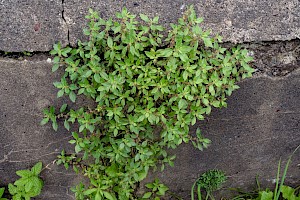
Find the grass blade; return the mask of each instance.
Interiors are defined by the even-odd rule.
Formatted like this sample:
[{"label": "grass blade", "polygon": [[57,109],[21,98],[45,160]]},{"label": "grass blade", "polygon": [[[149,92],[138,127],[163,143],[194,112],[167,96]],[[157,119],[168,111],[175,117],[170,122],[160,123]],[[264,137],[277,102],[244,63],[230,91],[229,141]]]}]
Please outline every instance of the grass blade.
[{"label": "grass blade", "polygon": [[277,193],[280,193],[278,192],[279,180],[280,176],[281,162],[281,157],[278,163],[277,171],[276,180],[276,186],[274,192],[274,200],[278,199],[277,198]]}]

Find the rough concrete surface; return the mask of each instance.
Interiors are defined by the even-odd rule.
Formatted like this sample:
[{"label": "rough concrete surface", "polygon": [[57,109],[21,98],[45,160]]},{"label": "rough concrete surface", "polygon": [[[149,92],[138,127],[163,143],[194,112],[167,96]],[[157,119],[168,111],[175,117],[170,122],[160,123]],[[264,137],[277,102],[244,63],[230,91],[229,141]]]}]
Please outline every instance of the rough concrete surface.
[{"label": "rough concrete surface", "polygon": [[0,0],[0,50],[8,52],[38,51],[48,51],[52,48],[54,43],[61,41],[65,46],[68,42],[68,28],[62,16],[63,10],[62,0],[48,0],[44,1],[36,0]]},{"label": "rough concrete surface", "polygon": [[[260,77],[246,80],[240,84],[241,88],[235,92],[228,99],[228,107],[220,110],[213,110],[212,114],[204,121],[198,122],[195,126],[191,128],[191,132],[195,132],[196,128],[199,127],[204,135],[212,140],[212,145],[207,149],[202,152],[196,150],[190,145],[183,145],[173,151],[177,156],[174,168],[167,168],[164,172],[152,174],[145,182],[157,177],[164,183],[170,187],[176,194],[180,194],[185,199],[189,199],[189,193],[192,185],[199,175],[209,169],[219,169],[224,170],[229,177],[225,187],[239,187],[248,191],[256,187],[255,178],[259,174],[259,180],[262,187],[269,187],[274,188],[274,180],[276,177],[278,160],[279,161],[281,157],[284,162],[282,166],[286,163],[288,157],[300,143],[300,71],[298,70],[286,77],[282,78],[278,78]],[[300,184],[300,171],[299,167],[300,159],[300,152],[296,152],[287,174],[286,184],[295,186]],[[222,193],[227,195],[228,191],[223,190]]]},{"label": "rough concrete surface", "polygon": [[[255,176],[259,173],[262,186],[272,186],[271,182],[275,177],[278,160],[282,157],[285,162],[287,157],[300,143],[299,123],[300,119],[300,71],[296,70],[287,76],[271,78],[262,76],[244,81],[240,83],[241,88],[228,98],[228,108],[219,110],[213,110],[212,114],[204,121],[198,122],[191,130],[192,134],[197,127],[201,128],[204,135],[213,141],[212,145],[206,150],[202,152],[196,150],[190,145],[182,145],[177,150],[173,151],[177,156],[174,168],[168,168],[162,173],[152,174],[148,180],[157,176],[176,193],[188,200],[189,191],[192,184],[199,174],[209,169],[223,169],[229,176],[228,186],[250,188],[255,185]],[[51,64],[46,62],[47,57],[38,56],[29,60],[18,61],[13,59],[0,58],[0,92],[0,187],[16,180],[15,170],[30,168],[38,161],[42,161],[47,168],[41,174],[45,184],[42,195],[37,198],[42,200],[55,199],[74,199],[69,188],[80,181],[81,177],[74,174],[71,170],[67,171],[62,166],[56,166],[53,161],[63,148],[68,149],[72,148],[67,143],[71,136],[61,128],[57,133],[53,131],[50,125],[40,126],[39,123],[42,118],[42,109],[53,104],[57,106],[62,104],[65,99],[56,99],[56,90],[51,83],[59,79],[59,73],[51,74]],[[300,183],[299,169],[296,165],[300,163],[300,151],[294,157],[288,173],[287,183],[295,184]]]},{"label": "rough concrete surface", "polygon": [[84,18],[89,7],[99,11],[104,19],[114,15],[114,13],[121,10],[125,4],[129,11],[135,14],[144,13],[152,17],[159,16],[162,23],[168,26],[169,23],[174,23],[182,14],[189,4],[193,4],[199,16],[204,17],[204,28],[213,30],[223,36],[225,41],[236,43],[239,42],[262,41],[281,40],[288,40],[300,37],[300,4],[298,0],[281,0],[277,1],[273,0],[261,1],[257,0],[253,1],[237,0],[184,0],[122,0],[104,0],[100,1],[94,0],[83,2],[79,0],[65,0],[65,18],[70,30],[70,41],[73,45],[78,38],[82,38],[82,28],[85,27],[86,20]]},{"label": "rough concrete surface", "polygon": [[243,0],[153,0],[91,0],[87,1],[75,0],[46,0],[48,1],[28,0],[23,1],[17,0],[1,0],[0,5],[0,50],[12,52],[33,51],[46,51],[51,50],[53,43],[60,41],[65,45],[69,43],[76,46],[78,39],[83,39],[82,28],[86,26],[86,20],[84,17],[88,12],[88,8],[93,8],[101,13],[101,16],[106,19],[114,15],[116,11],[120,11],[123,6],[126,6],[130,12],[137,14],[144,13],[152,17],[159,16],[162,23],[167,26],[171,22],[176,22],[188,5],[193,4],[199,16],[203,16],[205,20],[203,24],[204,28],[208,29],[212,29],[214,33],[218,32],[224,37],[224,41],[236,43],[241,42],[282,40],[288,40],[295,39],[300,37],[300,4],[298,0],[269,0],[263,1],[257,0],[253,1]]},{"label": "rough concrete surface", "polygon": [[0,136],[0,187],[15,181],[18,177],[15,173],[16,170],[31,168],[37,161],[42,161],[44,166],[48,167],[42,171],[41,176],[45,182],[42,195],[38,199],[48,200],[71,199],[75,199],[69,193],[69,187],[79,182],[80,177],[74,174],[71,170],[67,171],[61,166],[52,163],[63,148],[69,150],[68,140],[72,137],[61,128],[58,132],[54,132],[50,126],[40,126],[39,124],[43,116],[42,110],[52,104],[56,105],[63,104],[62,100],[56,100],[56,90],[52,83],[59,80],[59,76],[51,73],[51,64],[47,63],[45,59],[41,60],[27,61],[18,61],[10,59],[4,59],[0,58],[0,67],[1,71],[0,76]]},{"label": "rough concrete surface", "polygon": [[247,48],[254,58],[252,65],[256,70],[256,74],[264,74],[268,76],[275,77],[285,76],[292,72],[300,67],[300,40],[298,39],[296,40],[287,41],[273,42],[269,42],[253,43],[243,44],[244,47]]}]

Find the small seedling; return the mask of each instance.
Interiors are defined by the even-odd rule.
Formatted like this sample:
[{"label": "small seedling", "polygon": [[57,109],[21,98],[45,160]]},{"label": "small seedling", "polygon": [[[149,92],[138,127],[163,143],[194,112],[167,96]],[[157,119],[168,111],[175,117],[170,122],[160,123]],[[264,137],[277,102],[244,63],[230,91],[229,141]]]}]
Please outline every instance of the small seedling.
[{"label": "small seedling", "polygon": [[[8,190],[9,192],[12,196],[12,200],[29,200],[33,197],[34,197],[38,196],[41,192],[43,186],[43,182],[41,178],[39,178],[39,174],[41,173],[42,169],[42,162],[38,162],[38,163],[34,165],[31,169],[23,170],[16,171],[16,174],[21,177],[12,184],[10,183],[8,186]],[[0,188],[0,200],[9,200],[1,196],[4,194],[5,188]]]},{"label": "small seedling", "polygon": [[142,199],[151,199],[149,198],[156,200],[160,200],[160,196],[164,196],[169,189],[168,187],[161,183],[160,183],[159,179],[156,178],[153,183],[150,183],[146,184],[146,187],[151,190],[150,192],[146,192],[143,196]]},{"label": "small seedling", "polygon": [[214,191],[219,190],[224,182],[226,182],[227,177],[226,176],[224,172],[220,170],[209,170],[201,175],[194,183],[192,187],[191,194],[191,199],[194,200],[194,190],[196,185],[197,187],[197,195],[199,200],[203,199],[202,198],[202,196],[201,189],[205,191],[206,193],[205,200],[208,200],[209,198],[212,200],[214,200],[215,199],[213,195],[212,194]]},{"label": "small seedling", "polygon": [[42,164],[43,163],[39,162],[30,169],[32,170],[22,170],[16,171],[16,174],[21,177],[21,178],[14,182],[14,184],[10,184],[8,185],[8,189],[10,193],[13,197],[13,200],[20,200],[24,198],[26,200],[30,199],[32,197],[38,196],[41,192],[43,185],[43,181],[39,177],[39,175],[42,169]]}]

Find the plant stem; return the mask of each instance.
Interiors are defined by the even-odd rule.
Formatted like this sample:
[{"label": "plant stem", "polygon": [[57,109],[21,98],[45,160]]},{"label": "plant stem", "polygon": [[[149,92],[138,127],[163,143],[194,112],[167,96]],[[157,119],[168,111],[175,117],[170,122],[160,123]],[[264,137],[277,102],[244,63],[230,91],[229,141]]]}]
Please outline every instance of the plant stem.
[{"label": "plant stem", "polygon": [[208,200],[209,194],[209,192],[207,192],[205,200]]},{"label": "plant stem", "polygon": [[274,200],[276,199],[278,191],[279,180],[280,172],[281,164],[281,160],[280,158],[278,165],[276,179],[276,186],[274,192]]},{"label": "plant stem", "polygon": [[198,200],[201,200],[202,197],[201,192],[201,188],[199,183],[197,189]]},{"label": "plant stem", "polygon": [[191,200],[194,200],[194,189],[198,179],[194,182],[194,183],[191,190]]}]

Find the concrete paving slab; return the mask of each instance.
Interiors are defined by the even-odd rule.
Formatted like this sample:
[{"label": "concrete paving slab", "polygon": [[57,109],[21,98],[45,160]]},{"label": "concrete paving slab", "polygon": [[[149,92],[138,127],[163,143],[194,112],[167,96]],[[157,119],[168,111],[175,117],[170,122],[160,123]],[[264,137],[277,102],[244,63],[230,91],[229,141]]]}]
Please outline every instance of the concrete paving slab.
[{"label": "concrete paving slab", "polygon": [[212,29],[214,33],[218,32],[224,37],[224,41],[236,43],[256,41],[289,40],[300,37],[300,4],[298,0],[282,0],[276,1],[272,0],[262,1],[257,0],[253,1],[237,0],[202,0],[198,1],[194,0],[144,0],[140,1],[134,0],[104,0],[100,1],[94,0],[87,1],[73,0],[65,0],[64,7],[65,18],[70,30],[70,43],[75,46],[77,40],[83,38],[82,29],[86,23],[84,17],[88,12],[88,8],[92,8],[98,11],[103,18],[107,18],[114,15],[116,11],[120,11],[125,5],[129,11],[135,14],[144,13],[152,17],[159,16],[162,23],[168,26],[171,22],[175,23],[189,4],[194,4],[199,16],[203,16],[205,20],[203,26],[207,29]]},{"label": "concrete paving slab", "polygon": [[72,172],[72,170],[67,171],[61,166],[56,166],[53,162],[60,153],[62,149],[70,150],[74,148],[68,144],[68,140],[73,136],[61,129],[57,132],[53,131],[50,125],[40,126],[39,124],[43,116],[42,110],[53,103],[55,105],[63,103],[64,99],[56,100],[56,90],[52,83],[59,79],[59,74],[51,74],[51,65],[45,60],[39,60],[29,61],[27,60],[19,61],[11,59],[0,59],[0,92],[0,181],[0,185],[3,186],[15,181],[18,177],[15,173],[16,170],[31,168],[37,161],[42,161],[44,166],[49,166],[40,175],[44,179],[45,185],[42,196],[35,199],[75,199],[68,194],[69,188],[80,181],[78,176]]},{"label": "concrete paving slab", "polygon": [[63,10],[62,0],[49,0],[45,1],[33,0],[2,0],[0,3],[0,50],[8,52],[38,51],[48,51],[52,48],[54,43],[60,41],[65,45],[68,44],[68,29],[62,16]]},{"label": "concrete paving slab", "polygon": [[295,39],[300,37],[300,4],[298,0],[281,0],[277,1],[271,0],[266,1],[222,0],[202,0],[198,1],[194,0],[144,0],[140,1],[134,0],[104,0],[100,1],[96,0],[83,1],[77,0],[22,1],[16,0],[0,1],[0,50],[8,52],[37,51],[47,51],[51,50],[54,43],[60,41],[66,46],[70,41],[72,45],[76,45],[78,39],[83,39],[82,28],[86,26],[86,21],[84,17],[88,12],[89,7],[99,11],[104,19],[114,15],[116,11],[120,11],[124,5],[131,12],[136,14],[145,13],[151,17],[160,16],[161,22],[168,26],[170,22],[176,22],[188,5],[194,4],[198,14],[206,19],[203,24],[205,29],[210,29],[224,36],[224,41],[236,43],[241,42],[285,40]]},{"label": "concrete paving slab", "polygon": [[[200,128],[205,136],[212,140],[212,145],[207,149],[202,152],[196,150],[190,145],[182,145],[177,149],[172,151],[177,157],[174,168],[168,167],[164,172],[152,174],[145,182],[150,181],[152,177],[157,177],[164,183],[170,187],[176,194],[180,194],[185,199],[189,199],[190,190],[193,183],[198,177],[202,173],[210,169],[219,169],[224,170],[229,177],[225,187],[238,187],[249,190],[255,188],[255,177],[259,174],[259,180],[262,187],[274,187],[274,181],[277,171],[277,165],[280,158],[286,163],[288,157],[300,143],[300,72],[299,70],[292,73],[289,77],[277,78],[262,77],[250,79],[240,83],[241,88],[234,92],[232,96],[228,98],[228,108],[217,110],[213,110],[212,114],[204,121],[198,122],[195,126],[191,128],[191,132],[195,132],[196,128]],[[300,163],[300,152],[297,152],[295,155],[288,171],[286,183],[293,185],[299,184],[300,177],[298,164]],[[228,191],[221,191],[221,194],[228,194]]]}]

